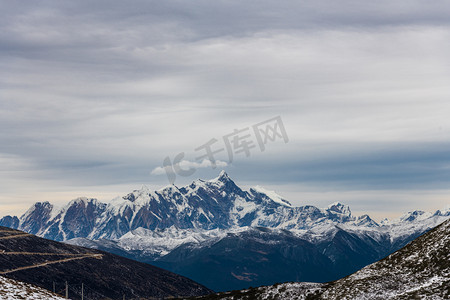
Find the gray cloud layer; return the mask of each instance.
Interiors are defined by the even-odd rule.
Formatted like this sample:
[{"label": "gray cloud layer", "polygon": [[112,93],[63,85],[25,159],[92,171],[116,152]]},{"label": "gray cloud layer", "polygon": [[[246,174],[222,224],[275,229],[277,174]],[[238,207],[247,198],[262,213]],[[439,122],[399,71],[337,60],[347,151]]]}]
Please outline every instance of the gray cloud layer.
[{"label": "gray cloud layer", "polygon": [[[95,1],[2,1],[0,16],[0,147],[2,201],[5,211],[14,211],[16,205],[26,206],[43,196],[56,195],[63,189],[82,192],[105,189],[117,191],[144,183],[157,187],[167,183],[165,176],[151,176],[149,171],[162,164],[163,157],[185,151],[191,160],[195,157],[194,149],[207,141],[278,115],[282,115],[290,140],[288,144],[278,141],[262,153],[255,151],[250,158],[238,157],[227,170],[241,182],[274,186],[289,185],[293,202],[303,201],[304,186],[319,193],[333,191],[361,191],[361,210],[372,208],[364,199],[372,190],[412,191],[446,190],[449,179],[449,70],[450,34],[447,1],[365,1]],[[435,208],[449,202],[444,196],[425,206],[426,195],[413,204],[399,204],[398,210],[407,210],[410,206]],[[194,177],[215,177],[217,170],[197,171]],[[179,178],[180,185],[194,178]]]}]

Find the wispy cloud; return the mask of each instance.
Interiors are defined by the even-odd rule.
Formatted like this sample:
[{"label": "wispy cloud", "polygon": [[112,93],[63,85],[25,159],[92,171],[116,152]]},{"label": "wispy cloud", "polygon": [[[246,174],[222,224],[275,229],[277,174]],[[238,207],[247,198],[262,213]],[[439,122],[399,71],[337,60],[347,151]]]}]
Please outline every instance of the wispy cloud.
[{"label": "wispy cloud", "polygon": [[[443,189],[450,178],[447,168],[450,158],[446,154],[450,134],[449,69],[450,36],[449,1],[379,1],[370,3],[353,1],[266,1],[254,2],[198,0],[195,6],[185,1],[136,1],[133,6],[121,1],[48,1],[39,4],[33,1],[2,1],[0,15],[0,127],[4,129],[0,133],[0,189],[8,192],[7,198],[15,198],[28,186],[26,199],[41,200],[61,188],[84,193],[91,186],[103,186],[109,190],[119,186],[132,186],[150,182],[155,188],[166,183],[164,176],[150,176],[164,173],[161,167],[155,168],[168,153],[189,152],[212,137],[218,137],[276,115],[281,115],[291,141],[240,161],[239,156],[227,169],[241,183],[254,182],[266,186],[289,184],[293,187],[307,184],[333,201],[331,190],[347,191],[387,189],[413,193],[412,189]],[[198,177],[209,178],[217,175],[207,162],[186,161],[181,166],[199,168]]]},{"label": "wispy cloud", "polygon": [[[214,164],[209,160],[205,159],[199,163],[194,161],[183,160],[178,163],[179,167],[184,170],[191,169],[211,168],[215,167],[224,168],[228,166],[228,163],[220,160],[216,160]],[[157,167],[150,171],[151,175],[165,175],[166,173],[165,169],[162,167]]]}]

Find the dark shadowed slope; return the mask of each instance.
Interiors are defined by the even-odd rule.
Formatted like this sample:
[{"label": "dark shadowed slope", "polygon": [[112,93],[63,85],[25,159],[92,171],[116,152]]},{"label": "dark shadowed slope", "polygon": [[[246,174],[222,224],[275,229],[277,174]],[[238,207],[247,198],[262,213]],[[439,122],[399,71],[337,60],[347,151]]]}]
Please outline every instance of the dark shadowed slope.
[{"label": "dark shadowed slope", "polygon": [[399,299],[450,299],[450,221],[447,221],[430,232],[418,238],[403,248],[388,257],[336,282],[322,294],[322,298],[329,299],[353,299],[357,298],[378,299],[394,298]]},{"label": "dark shadowed slope", "polygon": [[450,219],[434,229],[416,239],[400,250],[377,262],[370,265],[351,275],[334,282],[324,284],[314,283],[288,283],[265,287],[254,288],[241,291],[236,291],[200,297],[200,299],[320,299],[368,299],[372,300],[391,299],[450,299]]},{"label": "dark shadowed slope", "polygon": [[41,238],[19,231],[0,226],[0,275],[36,285],[52,291],[54,281],[57,293],[63,291],[66,280],[70,285],[70,299],[79,299],[81,292],[81,282],[85,287],[85,297],[91,299],[121,299],[124,294],[127,299],[140,297],[144,298],[178,296],[187,296],[207,294],[211,291],[191,280],[162,269],[149,265],[104,252],[65,244]]}]

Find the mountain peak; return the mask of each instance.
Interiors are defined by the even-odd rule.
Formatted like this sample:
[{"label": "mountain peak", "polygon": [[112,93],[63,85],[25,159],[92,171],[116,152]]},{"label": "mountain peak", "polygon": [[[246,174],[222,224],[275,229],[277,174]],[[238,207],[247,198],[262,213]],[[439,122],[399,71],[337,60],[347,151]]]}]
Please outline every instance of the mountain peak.
[{"label": "mountain peak", "polygon": [[349,206],[341,203],[339,202],[335,202],[329,205],[328,204],[327,210],[331,212],[341,213],[342,214],[350,216],[351,214],[351,212]]},{"label": "mountain peak", "polygon": [[162,194],[167,195],[171,195],[175,193],[179,193],[180,191],[180,190],[176,185],[172,184],[170,185],[168,185],[163,188],[158,190],[159,193]]},{"label": "mountain peak", "polygon": [[380,225],[373,220],[366,214],[363,215],[356,218],[355,225],[360,226],[373,227],[377,227]]},{"label": "mountain peak", "polygon": [[400,222],[411,222],[417,220],[422,220],[427,218],[431,216],[431,214],[420,210],[414,210],[416,211],[411,211],[401,216],[397,221]]},{"label": "mountain peak", "polygon": [[33,214],[34,213],[40,214],[41,213],[44,211],[48,212],[52,210],[53,209],[53,205],[50,202],[46,201],[44,202],[37,202],[32,205],[21,217],[21,219],[23,219]]},{"label": "mountain peak", "polygon": [[219,176],[209,181],[212,182],[219,182],[217,181],[224,183],[230,181],[232,181],[230,177],[228,175],[223,169],[219,174]]},{"label": "mountain peak", "polygon": [[34,206],[33,204],[32,208],[41,207],[50,207],[53,205],[48,201],[44,201],[42,202],[38,202],[34,203]]},{"label": "mountain peak", "polygon": [[80,203],[86,204],[90,202],[96,203],[97,201],[97,199],[93,198],[82,197],[78,197],[70,201],[67,206],[69,206],[69,207],[75,204],[82,204]]},{"label": "mountain peak", "polygon": [[219,174],[218,178],[219,180],[230,179],[230,178],[226,172],[225,170],[222,170]]}]

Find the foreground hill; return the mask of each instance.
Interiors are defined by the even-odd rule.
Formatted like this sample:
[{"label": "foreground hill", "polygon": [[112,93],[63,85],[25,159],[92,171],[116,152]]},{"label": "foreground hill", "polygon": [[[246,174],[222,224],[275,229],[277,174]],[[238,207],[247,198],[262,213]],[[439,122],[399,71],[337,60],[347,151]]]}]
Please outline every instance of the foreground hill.
[{"label": "foreground hill", "polygon": [[346,278],[339,280],[322,294],[322,298],[329,299],[341,299],[345,297],[352,299],[365,297],[371,299],[384,299],[394,297],[398,299],[450,299],[450,220],[430,232],[418,238],[405,247],[384,259],[365,268]]},{"label": "foreground hill", "polygon": [[84,284],[84,296],[89,299],[102,299],[107,298],[120,299],[124,296],[128,298],[148,298],[153,297],[188,296],[207,294],[211,291],[189,279],[156,267],[97,250],[88,249],[44,239],[21,231],[0,227],[0,274],[6,277],[35,285],[50,290],[55,286],[55,291],[61,295],[64,290],[66,280],[69,285],[69,295],[71,299],[79,299],[81,294],[81,284]]},{"label": "foreground hill", "polygon": [[372,300],[391,299],[450,299],[450,221],[447,221],[434,229],[418,238],[400,250],[377,262],[372,264],[349,276],[333,282],[324,284],[314,283],[288,283],[250,289],[206,296],[197,299],[338,299],[368,299]]},{"label": "foreground hill", "polygon": [[25,299],[30,300],[39,300],[43,299],[50,300],[62,300],[65,299],[44,289],[25,283],[11,279],[0,276],[0,299],[5,300],[21,300]]}]

